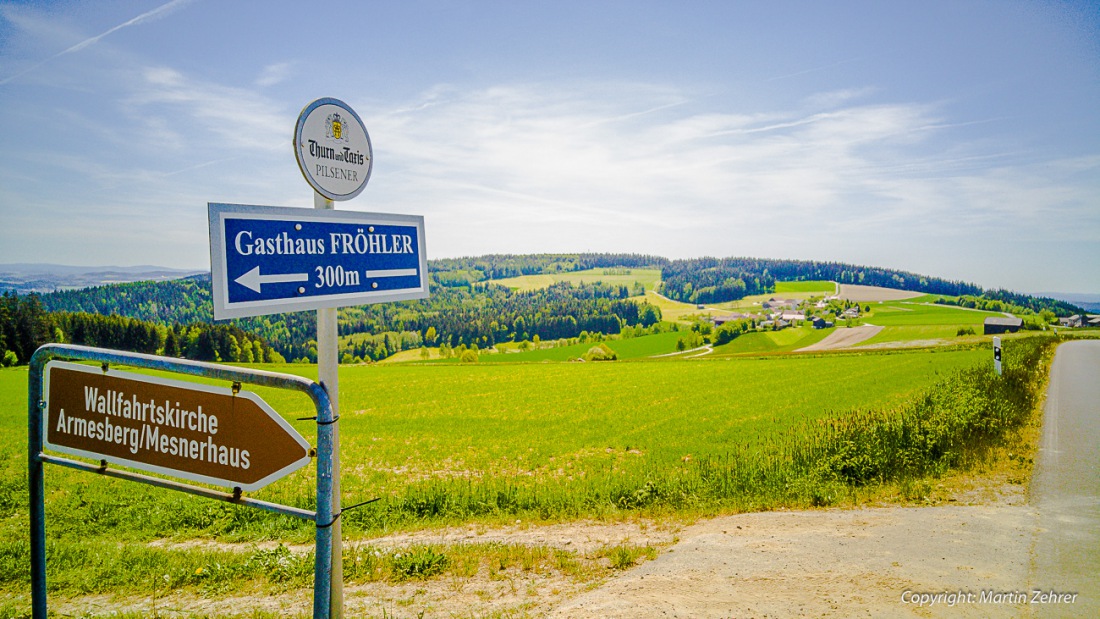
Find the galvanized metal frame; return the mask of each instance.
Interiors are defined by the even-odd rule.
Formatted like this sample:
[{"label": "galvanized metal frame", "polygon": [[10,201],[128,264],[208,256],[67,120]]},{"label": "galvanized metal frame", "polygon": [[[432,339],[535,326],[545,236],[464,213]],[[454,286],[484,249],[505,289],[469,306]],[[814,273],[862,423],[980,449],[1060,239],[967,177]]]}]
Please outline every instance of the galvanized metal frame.
[{"label": "galvanized metal frame", "polygon": [[[117,478],[130,480],[241,505],[245,505],[313,521],[316,527],[314,602],[314,619],[329,618],[333,552],[333,525],[339,517],[339,503],[334,492],[334,451],[335,418],[328,392],[322,385],[299,376],[135,353],[64,344],[47,344],[36,351],[29,362],[28,395],[28,471],[30,503],[31,570],[32,615],[34,619],[47,619],[44,482],[44,462]],[[105,461],[99,466],[43,453],[42,409],[43,405],[43,373],[46,362],[54,358],[66,358],[172,372],[262,386],[300,391],[311,397],[317,412],[317,508],[314,512],[245,497],[237,492],[231,494],[107,467]]]}]

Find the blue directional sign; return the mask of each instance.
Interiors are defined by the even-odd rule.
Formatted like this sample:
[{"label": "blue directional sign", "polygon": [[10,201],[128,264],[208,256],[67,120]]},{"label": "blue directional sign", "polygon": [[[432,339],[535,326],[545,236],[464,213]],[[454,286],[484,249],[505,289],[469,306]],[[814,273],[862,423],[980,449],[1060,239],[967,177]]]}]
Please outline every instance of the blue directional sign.
[{"label": "blue directional sign", "polygon": [[214,316],[219,319],[423,298],[429,296],[423,217],[362,212],[210,203],[208,207],[210,229]]}]

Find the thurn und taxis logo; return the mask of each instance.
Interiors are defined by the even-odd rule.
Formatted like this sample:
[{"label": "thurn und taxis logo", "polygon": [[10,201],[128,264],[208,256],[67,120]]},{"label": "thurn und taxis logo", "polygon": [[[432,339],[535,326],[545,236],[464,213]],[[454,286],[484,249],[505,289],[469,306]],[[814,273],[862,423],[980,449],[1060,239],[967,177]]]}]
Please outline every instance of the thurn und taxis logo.
[{"label": "thurn und taxis logo", "polygon": [[342,117],[339,113],[332,113],[326,119],[326,138],[333,141],[346,142],[351,141],[347,135],[345,123]]}]

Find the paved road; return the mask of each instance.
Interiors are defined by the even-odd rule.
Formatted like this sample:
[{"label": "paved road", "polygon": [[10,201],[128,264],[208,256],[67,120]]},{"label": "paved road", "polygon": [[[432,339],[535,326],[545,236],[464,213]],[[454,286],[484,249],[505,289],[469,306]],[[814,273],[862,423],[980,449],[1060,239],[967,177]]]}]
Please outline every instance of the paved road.
[{"label": "paved road", "polygon": [[1030,588],[1080,593],[1074,605],[1035,606],[1039,617],[1100,617],[1100,341],[1067,342],[1060,347],[1053,364],[1047,398],[1043,431],[1032,489],[1031,501],[1038,511],[1039,527],[1032,550]]}]

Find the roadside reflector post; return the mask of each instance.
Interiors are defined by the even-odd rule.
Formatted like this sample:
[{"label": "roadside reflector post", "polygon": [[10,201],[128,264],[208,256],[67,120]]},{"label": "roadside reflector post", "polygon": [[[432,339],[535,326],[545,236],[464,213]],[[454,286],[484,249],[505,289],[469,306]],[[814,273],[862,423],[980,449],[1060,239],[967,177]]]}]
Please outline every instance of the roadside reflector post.
[{"label": "roadside reflector post", "polygon": [[1001,339],[998,337],[993,337],[994,369],[998,375],[1002,375],[1002,358]]}]

